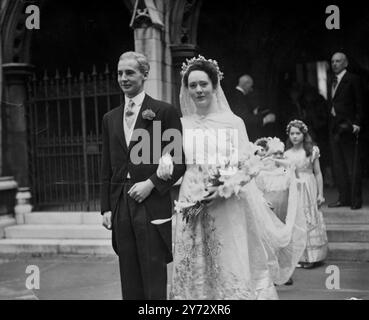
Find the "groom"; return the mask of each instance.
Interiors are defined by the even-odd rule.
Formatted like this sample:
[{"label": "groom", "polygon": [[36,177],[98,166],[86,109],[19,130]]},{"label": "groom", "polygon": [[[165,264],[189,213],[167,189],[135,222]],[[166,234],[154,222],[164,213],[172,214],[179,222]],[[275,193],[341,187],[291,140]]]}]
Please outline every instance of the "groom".
[{"label": "groom", "polygon": [[[150,67],[146,57],[142,54],[134,52],[126,52],[121,55],[118,64],[118,82],[125,96],[123,104],[104,115],[102,127],[101,204],[101,211],[103,215],[103,225],[107,228],[112,230],[112,243],[114,250],[119,257],[119,261],[122,291],[123,298],[139,300],[150,299],[166,299],[167,279],[167,265],[172,259],[171,249],[172,243],[170,222],[157,225],[152,224],[151,220],[170,218],[172,213],[171,205],[170,188],[183,174],[186,168],[183,161],[175,165],[171,179],[166,181],[159,179],[156,174],[158,159],[154,159],[154,153],[153,148],[159,144],[153,142],[154,137],[162,137],[162,132],[168,129],[182,130],[180,119],[174,107],[164,102],[153,99],[144,92],[144,83],[147,79]],[[150,155],[150,163],[137,163],[137,148],[138,142],[134,134],[143,130],[149,138],[150,144],[143,144],[143,148],[150,148],[141,152]],[[153,125],[154,120],[161,124],[161,133],[154,132],[158,127]],[[168,142],[161,144],[161,153]]]}]

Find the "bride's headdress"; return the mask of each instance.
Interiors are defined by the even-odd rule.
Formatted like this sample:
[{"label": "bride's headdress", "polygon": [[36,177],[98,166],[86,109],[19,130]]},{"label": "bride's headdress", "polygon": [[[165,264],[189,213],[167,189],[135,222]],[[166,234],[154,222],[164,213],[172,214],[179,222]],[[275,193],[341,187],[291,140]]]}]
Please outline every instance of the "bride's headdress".
[{"label": "bride's headdress", "polygon": [[[191,98],[189,94],[188,89],[184,82],[185,75],[192,71],[192,66],[200,64],[200,63],[209,64],[217,71],[217,85],[215,89],[215,97],[217,105],[217,109],[220,111],[230,111],[230,108],[219,81],[224,77],[220,69],[216,60],[208,59],[198,54],[198,58],[194,57],[191,59],[186,59],[186,62],[183,62],[182,67],[181,76],[182,74],[182,80],[180,94],[180,103],[181,111],[183,116],[188,116],[196,113],[196,108],[195,104]],[[200,68],[195,70],[201,70]]]},{"label": "bride's headdress", "polygon": [[181,74],[183,77],[188,70],[188,69],[197,62],[200,61],[205,61],[212,64],[215,68],[217,71],[218,75],[218,79],[221,80],[224,78],[224,75],[222,71],[221,73],[217,60],[207,59],[199,54],[197,58],[193,57],[192,59],[187,59],[185,60],[187,61],[182,63],[182,69]]}]

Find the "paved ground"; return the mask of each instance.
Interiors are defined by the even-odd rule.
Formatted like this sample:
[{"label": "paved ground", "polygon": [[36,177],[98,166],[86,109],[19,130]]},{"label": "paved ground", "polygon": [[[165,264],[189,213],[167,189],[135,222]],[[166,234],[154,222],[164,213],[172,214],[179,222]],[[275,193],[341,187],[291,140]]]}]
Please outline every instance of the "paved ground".
[{"label": "paved ground", "polygon": [[[0,259],[0,300],[6,299],[75,300],[115,300],[121,298],[118,265],[116,257],[112,256],[107,257],[56,256],[52,257],[23,257]],[[336,262],[330,261],[324,265],[312,270],[297,269],[293,277],[295,285],[277,287],[281,299],[293,299],[342,300],[354,297],[360,299],[369,300],[369,263]],[[26,278],[31,274],[26,274],[27,265],[37,265],[40,270],[40,288],[31,290],[26,289]],[[339,290],[330,290],[326,288],[325,284],[329,275],[325,272],[328,265],[337,265],[340,272]]]},{"label": "paved ground", "polygon": [[[110,300],[121,299],[118,262],[115,256],[96,257],[90,256],[60,256],[38,257],[16,256],[5,258],[0,256],[0,300],[8,299],[73,300]],[[281,286],[277,288],[281,299],[295,299],[340,300],[354,298],[369,300],[369,262],[361,262],[361,263],[329,261],[324,265],[312,270],[296,269],[294,276],[294,286]],[[26,285],[26,279],[31,274],[26,274],[26,268],[30,265],[35,265],[39,267],[40,273],[40,289],[27,290]],[[326,289],[326,281],[330,275],[326,273],[326,268],[330,265],[338,266],[340,273],[340,290]],[[332,188],[325,188],[325,195],[328,203],[337,200],[337,192]],[[365,209],[369,209],[369,181],[365,181],[364,186],[364,199]],[[169,266],[169,275],[171,270]]]}]

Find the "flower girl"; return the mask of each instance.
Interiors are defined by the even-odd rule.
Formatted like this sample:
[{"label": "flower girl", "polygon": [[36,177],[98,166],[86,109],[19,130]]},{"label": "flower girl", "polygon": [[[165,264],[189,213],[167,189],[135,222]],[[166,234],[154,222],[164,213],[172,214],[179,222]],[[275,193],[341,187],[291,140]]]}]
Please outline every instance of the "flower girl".
[{"label": "flower girl", "polygon": [[285,157],[294,164],[296,170],[296,174],[298,178],[302,183],[301,193],[299,199],[301,199],[306,219],[307,231],[307,247],[299,263],[305,268],[311,268],[315,266],[326,258],[328,250],[328,243],[326,229],[322,213],[319,208],[324,203],[323,188],[323,180],[319,162],[320,152],[318,147],[314,145],[305,123],[299,120],[293,120],[288,124],[287,129],[288,140],[287,138]]}]

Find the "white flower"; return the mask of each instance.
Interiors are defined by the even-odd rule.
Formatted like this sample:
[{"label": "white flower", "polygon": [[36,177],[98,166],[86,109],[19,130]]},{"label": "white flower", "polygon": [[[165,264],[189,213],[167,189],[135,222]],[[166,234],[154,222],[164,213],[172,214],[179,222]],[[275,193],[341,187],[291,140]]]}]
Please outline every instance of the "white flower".
[{"label": "white flower", "polygon": [[279,138],[275,137],[268,141],[268,154],[273,154],[278,151],[283,153],[285,148],[285,146],[284,144]]},{"label": "white flower", "polygon": [[229,199],[232,195],[234,190],[233,190],[232,186],[226,183],[218,187],[219,196],[220,196],[227,199],[228,197]]},{"label": "white flower", "polygon": [[219,169],[219,174],[220,172],[221,177],[230,177],[234,175],[238,172],[238,168],[235,166],[230,166],[224,169]]}]

